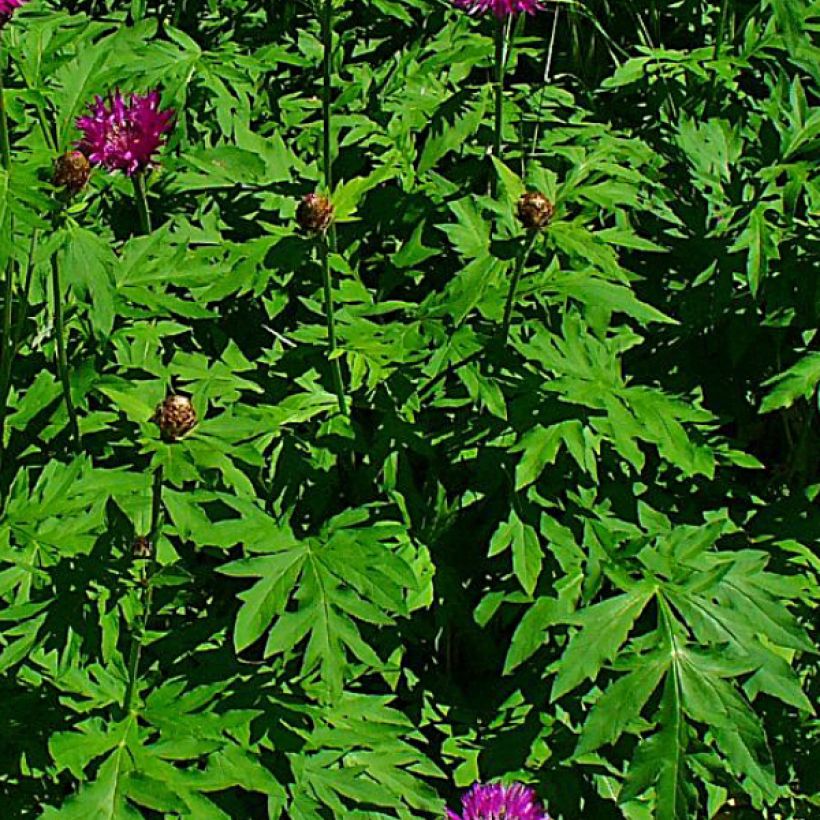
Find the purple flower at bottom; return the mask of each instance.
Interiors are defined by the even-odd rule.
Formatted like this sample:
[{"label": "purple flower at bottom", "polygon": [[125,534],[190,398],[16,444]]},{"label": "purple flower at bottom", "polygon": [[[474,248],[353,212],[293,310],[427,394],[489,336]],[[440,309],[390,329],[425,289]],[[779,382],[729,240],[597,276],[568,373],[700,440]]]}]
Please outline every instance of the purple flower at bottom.
[{"label": "purple flower at bottom", "polygon": [[518,782],[508,787],[498,784],[484,784],[476,783],[462,798],[462,814],[458,815],[454,811],[447,810],[447,820],[549,820],[549,816],[540,804],[534,791]]},{"label": "purple flower at bottom", "polygon": [[504,19],[510,15],[521,13],[533,14],[542,9],[542,0],[453,0],[454,5],[465,10],[471,15],[481,15],[491,10],[498,19]]},{"label": "purple flower at bottom", "polygon": [[2,28],[11,18],[17,9],[26,3],[28,0],[0,0],[0,28]]},{"label": "purple flower at bottom", "polygon": [[170,130],[174,111],[170,109],[161,112],[159,92],[155,90],[145,95],[132,94],[127,102],[119,90],[105,99],[98,96],[90,107],[90,114],[77,118],[76,125],[83,133],[82,139],[77,142],[77,148],[85,154],[91,163],[102,166],[112,171],[121,170],[130,176],[152,166],[154,154],[165,142],[165,133]]}]

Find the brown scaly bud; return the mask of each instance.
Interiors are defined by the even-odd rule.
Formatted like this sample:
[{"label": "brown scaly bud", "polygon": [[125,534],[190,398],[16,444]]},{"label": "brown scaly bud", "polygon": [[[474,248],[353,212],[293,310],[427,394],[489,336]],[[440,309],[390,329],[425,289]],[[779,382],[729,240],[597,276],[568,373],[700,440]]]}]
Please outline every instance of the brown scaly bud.
[{"label": "brown scaly bud", "polygon": [[297,208],[296,219],[299,226],[304,232],[311,234],[322,234],[326,233],[333,220],[334,214],[333,206],[329,199],[321,194],[312,193],[305,196],[300,202]]},{"label": "brown scaly bud", "polygon": [[68,152],[58,157],[55,163],[52,181],[55,187],[63,188],[71,195],[75,195],[81,191],[87,183],[91,172],[91,166],[89,161],[83,153],[77,150]]},{"label": "brown scaly bud", "polygon": [[147,536],[140,535],[136,537],[132,545],[132,554],[135,559],[150,559],[153,555],[153,549],[150,541]]},{"label": "brown scaly bud", "polygon": [[547,197],[537,191],[526,191],[519,199],[517,205],[517,216],[522,225],[529,230],[539,230],[548,226],[554,214],[554,206]]},{"label": "brown scaly bud", "polygon": [[153,420],[159,427],[163,439],[169,442],[177,442],[196,425],[197,421],[196,413],[191,402],[187,397],[180,395],[169,395],[157,406]]}]

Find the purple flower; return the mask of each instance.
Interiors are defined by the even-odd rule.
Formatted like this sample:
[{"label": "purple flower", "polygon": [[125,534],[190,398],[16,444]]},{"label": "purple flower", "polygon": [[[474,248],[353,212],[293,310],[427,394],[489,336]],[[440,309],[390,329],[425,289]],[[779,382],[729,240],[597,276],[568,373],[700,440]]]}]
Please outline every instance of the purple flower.
[{"label": "purple flower", "polygon": [[549,820],[549,817],[538,801],[535,792],[531,789],[519,783],[508,786],[497,784],[485,784],[476,783],[462,798],[462,816],[447,810],[447,820]]},{"label": "purple flower", "polygon": [[498,19],[503,19],[510,15],[521,13],[533,14],[542,9],[542,0],[452,0],[457,7],[464,9],[471,15],[481,15],[491,10]]},{"label": "purple flower", "polygon": [[23,5],[28,0],[0,0],[0,28],[2,28],[11,18],[16,10]]},{"label": "purple flower", "polygon": [[83,133],[83,137],[76,145],[93,164],[102,166],[112,171],[121,170],[130,176],[151,167],[154,153],[164,144],[164,134],[170,130],[174,111],[170,109],[161,112],[159,92],[155,90],[145,95],[132,94],[127,102],[118,90],[106,100],[98,96],[90,107],[90,114],[77,119],[76,124]]}]

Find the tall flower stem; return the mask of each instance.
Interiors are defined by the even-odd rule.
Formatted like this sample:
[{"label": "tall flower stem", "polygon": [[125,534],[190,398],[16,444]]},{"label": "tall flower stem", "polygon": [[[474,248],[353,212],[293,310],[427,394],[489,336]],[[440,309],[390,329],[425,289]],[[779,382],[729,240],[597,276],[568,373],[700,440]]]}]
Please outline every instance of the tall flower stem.
[{"label": "tall flower stem", "polygon": [[31,241],[21,295],[17,318],[12,335],[12,343],[13,355],[16,356],[21,344],[22,337],[27,316],[32,282],[33,280],[34,260],[37,252],[39,237],[39,233],[36,228],[32,233]]},{"label": "tall flower stem", "polygon": [[72,435],[76,451],[80,453],[82,449],[82,445],[76,411],[72,400],[69,373],[66,352],[66,345],[62,303],[62,293],[60,281],[59,264],[56,253],[51,257],[52,277],[53,306],[56,340],[58,373],[61,382]]},{"label": "tall flower stem", "polygon": [[[494,86],[495,100],[494,129],[492,155],[500,160],[502,147],[504,88],[507,57],[507,40],[504,20],[500,19],[496,21],[495,38],[495,82]],[[494,169],[491,168],[491,195],[495,197],[497,189],[497,179]]]},{"label": "tall flower stem", "polygon": [[[322,149],[324,182],[328,197],[333,193],[333,155],[331,110],[333,34],[332,25],[332,0],[323,0],[320,15],[321,36],[323,46],[322,99],[323,137]],[[336,355],[337,345],[334,304],[329,255],[337,249],[335,226],[331,224],[328,231],[319,237],[319,250],[322,261],[324,299],[331,371],[340,412],[345,415],[348,413],[340,362]]]},{"label": "tall flower stem", "polygon": [[[332,125],[331,120],[332,70],[332,0],[324,0],[321,11],[320,19],[323,48],[323,75],[322,98],[323,134],[323,166],[324,180],[328,197],[332,194],[333,184],[332,161]],[[334,242],[335,251],[335,237],[330,237]]]},{"label": "tall flower stem", "polygon": [[329,255],[329,237],[325,234],[319,240],[320,254],[322,258],[322,266],[326,320],[328,335],[328,348],[334,387],[337,397],[340,412],[347,416],[347,406],[339,358],[336,354],[337,346],[334,306]]},{"label": "tall flower stem", "polygon": [[522,275],[528,259],[539,233],[536,229],[528,232],[528,236],[517,259],[515,268],[508,292],[506,301],[500,333],[503,342],[507,341],[511,323],[515,299],[520,281]]},{"label": "tall flower stem", "polygon": [[[729,12],[729,4],[728,0],[722,0],[718,20],[713,49],[713,62],[717,64],[720,58],[726,34]],[[718,70],[716,65],[712,75],[704,116],[708,116],[712,107],[717,87],[717,78]]]},{"label": "tall flower stem", "polygon": [[0,333],[0,471],[2,471],[5,449],[5,425],[8,407],[8,398],[10,390],[12,365],[14,350],[12,335],[12,312],[13,282],[14,274],[13,259],[10,258],[5,267],[5,279],[3,293],[2,329]]},{"label": "tall flower stem", "polygon": [[132,178],[136,204],[139,216],[140,224],[142,230],[145,235],[150,234],[152,230],[150,212],[148,203],[144,172],[139,170]]},{"label": "tall flower stem", "polygon": [[143,596],[143,605],[140,621],[132,636],[128,667],[128,680],[123,705],[123,714],[128,715],[133,707],[139,675],[139,670],[145,633],[150,615],[153,596],[153,588],[150,582],[156,568],[156,550],[162,527],[162,499],[163,467],[159,466],[154,474],[152,490],[151,520],[148,538],[152,555],[142,576]]},{"label": "tall flower stem", "polygon": [[524,166],[521,173],[526,174],[527,165],[533,158],[537,149],[545,92],[550,80],[560,9],[559,5],[555,4],[551,31],[545,56],[543,76],[536,115],[534,131],[528,155],[524,157]]},{"label": "tall flower stem", "polygon": [[6,61],[2,51],[2,47],[0,44],[0,162],[5,170],[8,171],[11,163],[11,154],[8,123],[5,106],[4,91],[4,74],[6,66]]},{"label": "tall flower stem", "polygon": [[[13,352],[13,345],[11,332],[12,316],[13,278],[14,274],[13,259],[11,255],[5,267],[3,298],[2,329],[0,331],[0,471],[2,467],[5,445],[5,424],[7,413],[7,404],[11,375]],[[5,171],[9,173],[11,162],[11,153],[7,115],[6,115],[3,78],[6,66],[6,60],[0,42],[0,163]]]}]

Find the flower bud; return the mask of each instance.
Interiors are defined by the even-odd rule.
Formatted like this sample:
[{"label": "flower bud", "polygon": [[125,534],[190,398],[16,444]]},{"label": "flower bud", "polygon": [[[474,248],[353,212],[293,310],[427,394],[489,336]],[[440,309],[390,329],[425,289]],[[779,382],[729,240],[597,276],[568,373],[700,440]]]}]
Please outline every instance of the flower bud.
[{"label": "flower bud", "polygon": [[554,205],[542,194],[535,191],[526,191],[519,199],[517,205],[517,216],[523,227],[529,230],[539,230],[548,226],[554,214]]},{"label": "flower bud", "polygon": [[71,195],[75,195],[81,191],[87,183],[90,176],[91,168],[89,161],[82,152],[75,150],[60,155],[55,162],[52,181],[55,187],[63,188]]},{"label": "flower bud", "polygon": [[297,206],[296,219],[299,226],[304,232],[312,234],[325,234],[333,220],[334,214],[333,206],[329,199],[321,194],[312,193],[305,196]]},{"label": "flower bud", "polygon": [[162,438],[169,442],[177,442],[197,424],[197,416],[190,399],[181,395],[169,395],[157,406],[153,420],[159,427]]},{"label": "flower bud", "polygon": [[150,559],[153,555],[153,550],[149,537],[142,535],[136,537],[132,545],[132,554],[135,559]]}]

